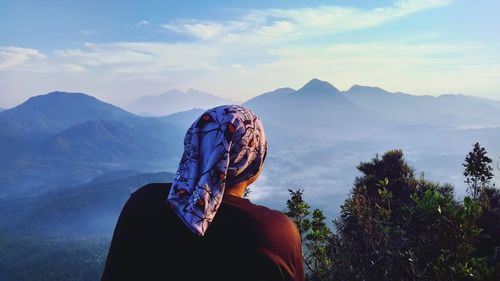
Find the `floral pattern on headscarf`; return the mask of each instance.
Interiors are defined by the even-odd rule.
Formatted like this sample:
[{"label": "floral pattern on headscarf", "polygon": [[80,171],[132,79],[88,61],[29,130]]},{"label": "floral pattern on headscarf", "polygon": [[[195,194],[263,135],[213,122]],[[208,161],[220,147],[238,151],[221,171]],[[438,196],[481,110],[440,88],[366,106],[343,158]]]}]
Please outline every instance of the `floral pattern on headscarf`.
[{"label": "floral pattern on headscarf", "polygon": [[197,119],[187,131],[184,140],[184,152],[181,159],[170,191],[167,200],[169,204],[184,223],[197,235],[204,236],[221,203],[225,187],[229,187],[246,180],[252,177],[258,173],[265,159],[267,151],[267,141],[261,120],[249,109],[238,105],[222,105],[208,110]]}]

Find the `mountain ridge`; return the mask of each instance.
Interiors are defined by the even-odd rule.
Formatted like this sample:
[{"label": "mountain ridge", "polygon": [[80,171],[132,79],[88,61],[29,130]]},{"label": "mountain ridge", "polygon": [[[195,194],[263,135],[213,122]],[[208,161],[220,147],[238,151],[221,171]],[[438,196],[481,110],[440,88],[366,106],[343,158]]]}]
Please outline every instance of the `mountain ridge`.
[{"label": "mountain ridge", "polygon": [[234,104],[235,102],[225,99],[209,93],[190,88],[185,92],[175,89],[170,90],[159,95],[151,95],[143,96],[127,106],[125,107],[130,111],[140,115],[149,116],[165,116],[176,112],[188,110],[194,108],[202,108],[206,109],[220,105],[227,104]]},{"label": "mountain ridge", "polygon": [[328,82],[326,81],[320,80],[316,78],[314,78],[308,82],[302,87],[295,92],[297,94],[308,94],[329,95],[335,95],[340,94],[340,91],[334,86]]},{"label": "mountain ridge", "polygon": [[0,112],[0,118],[26,134],[37,136],[45,136],[59,132],[76,124],[92,120],[102,119],[105,120],[129,120],[136,117],[135,115],[109,103],[104,102],[93,96],[81,93],[55,91],[46,94],[34,96],[13,108]]}]

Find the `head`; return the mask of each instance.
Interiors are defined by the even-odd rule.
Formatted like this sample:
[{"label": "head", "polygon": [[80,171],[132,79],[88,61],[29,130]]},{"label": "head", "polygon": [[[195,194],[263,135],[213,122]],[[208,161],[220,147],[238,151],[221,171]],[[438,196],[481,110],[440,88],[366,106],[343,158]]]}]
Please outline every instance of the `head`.
[{"label": "head", "polygon": [[267,152],[267,141],[261,121],[251,110],[239,105],[224,105],[207,110],[197,119],[187,131],[184,141],[184,151],[167,201],[189,228],[199,235],[203,235],[218,209],[225,191],[241,196],[247,187],[257,179],[262,169]]},{"label": "head", "polygon": [[258,179],[262,170],[262,163],[257,173],[253,176],[246,180],[244,180],[238,183],[231,186],[226,186],[226,191],[227,193],[241,197],[243,197],[247,188],[254,182]]}]

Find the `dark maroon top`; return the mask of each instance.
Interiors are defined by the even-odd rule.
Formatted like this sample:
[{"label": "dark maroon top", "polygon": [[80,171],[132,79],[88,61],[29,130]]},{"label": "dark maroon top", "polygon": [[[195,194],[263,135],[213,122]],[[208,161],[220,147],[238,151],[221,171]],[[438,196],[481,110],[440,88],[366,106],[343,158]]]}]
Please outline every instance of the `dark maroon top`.
[{"label": "dark maroon top", "polygon": [[210,280],[289,280],[304,281],[304,272],[300,238],[296,226],[287,216],[280,212],[261,206],[253,204],[249,200],[225,193],[220,207],[212,223],[202,238],[189,230],[171,208],[167,205],[166,200],[171,184],[154,184],[144,185],[131,195],[123,208],[116,226],[101,281],[115,280],[119,281],[130,280]]}]

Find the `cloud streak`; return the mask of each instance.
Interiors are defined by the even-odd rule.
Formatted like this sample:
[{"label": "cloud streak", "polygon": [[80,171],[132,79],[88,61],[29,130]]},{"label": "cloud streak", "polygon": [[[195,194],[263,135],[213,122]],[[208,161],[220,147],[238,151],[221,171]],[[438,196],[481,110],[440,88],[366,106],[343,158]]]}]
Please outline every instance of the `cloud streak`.
[{"label": "cloud streak", "polygon": [[366,10],[357,8],[330,6],[322,6],[314,8],[253,10],[246,13],[240,19],[222,22],[190,20],[180,20],[176,22],[163,25],[165,29],[201,40],[215,40],[225,43],[247,42],[260,43],[270,43],[274,41],[282,41],[297,40],[320,35],[340,33],[378,26],[424,10],[446,6],[450,4],[451,0],[401,0],[396,2],[392,6],[382,7]]},{"label": "cloud streak", "polygon": [[0,71],[5,70],[11,68],[24,66],[25,67],[29,67],[32,61],[33,61],[47,57],[36,49],[5,46],[0,46]]}]

